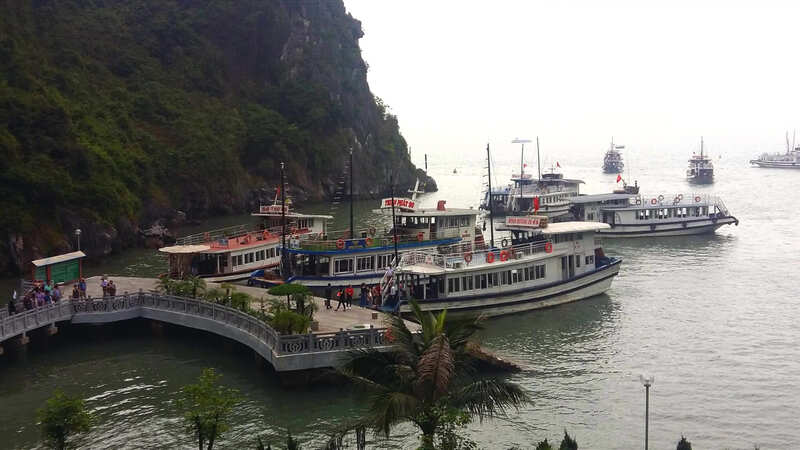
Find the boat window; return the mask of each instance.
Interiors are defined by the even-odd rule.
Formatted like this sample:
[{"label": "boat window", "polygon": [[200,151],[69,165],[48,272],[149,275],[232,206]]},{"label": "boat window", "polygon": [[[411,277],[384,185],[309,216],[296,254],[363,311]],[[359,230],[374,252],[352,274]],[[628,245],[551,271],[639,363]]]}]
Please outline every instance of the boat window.
[{"label": "boat window", "polygon": [[474,289],[480,289],[480,275],[474,275]]},{"label": "boat window", "polygon": [[499,286],[498,281],[498,274],[495,272],[489,274],[489,285],[490,287]]},{"label": "boat window", "polygon": [[455,292],[454,287],[454,280],[452,279],[448,279],[448,292],[450,293]]},{"label": "boat window", "polygon": [[585,264],[588,265],[593,264],[594,262],[594,255],[590,255],[585,257]]},{"label": "boat window", "polygon": [[524,281],[529,281],[530,279],[530,269],[529,267],[525,267],[524,270]]},{"label": "boat window", "polygon": [[469,290],[473,290],[474,289],[473,278],[472,276],[469,276],[465,278],[467,278],[468,286]]},{"label": "boat window", "polygon": [[503,271],[502,273],[501,271],[501,283],[504,285],[508,284],[508,280],[507,271]]},{"label": "boat window", "polygon": [[581,265],[581,259],[580,255],[576,255],[575,261],[576,263],[576,267],[580,267]]},{"label": "boat window", "polygon": [[347,258],[345,259],[336,259],[334,263],[334,274],[345,273],[353,273],[353,258]]},{"label": "boat window", "polygon": [[393,255],[391,254],[387,254],[383,255],[378,255],[377,258],[377,263],[376,267],[380,269],[386,268],[389,267]]},{"label": "boat window", "polygon": [[467,277],[461,277],[461,280],[462,290],[465,290],[464,291],[468,290],[468,286]]},{"label": "boat window", "polygon": [[518,272],[520,272],[517,270],[513,270],[511,271],[512,279],[511,277],[512,283],[516,283],[520,281],[518,277],[519,276]]},{"label": "boat window", "polygon": [[482,274],[481,276],[480,274],[480,288],[482,289],[486,289],[487,287],[487,276],[486,274]]},{"label": "boat window", "polygon": [[367,256],[363,257],[357,257],[356,262],[357,271],[361,272],[362,271],[371,271],[375,269],[374,262],[374,256]]}]

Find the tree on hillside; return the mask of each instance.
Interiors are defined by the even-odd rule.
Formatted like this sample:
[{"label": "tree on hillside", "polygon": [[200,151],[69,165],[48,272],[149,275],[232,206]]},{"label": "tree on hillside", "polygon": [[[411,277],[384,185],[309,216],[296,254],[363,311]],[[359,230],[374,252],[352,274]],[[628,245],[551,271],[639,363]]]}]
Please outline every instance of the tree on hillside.
[{"label": "tree on hillside", "polygon": [[690,442],[684,437],[686,436],[682,436],[679,442],[678,442],[676,450],[692,450],[692,446]]},{"label": "tree on hillside", "polygon": [[47,445],[51,448],[61,450],[67,448],[69,436],[88,431],[91,426],[92,416],[86,409],[84,400],[76,396],[69,396],[57,389],[47,401],[44,407],[37,411],[37,418]]},{"label": "tree on hillside", "polygon": [[480,419],[502,415],[510,407],[518,407],[529,401],[525,392],[517,385],[499,378],[479,377],[474,369],[474,358],[469,350],[474,334],[481,329],[481,318],[471,318],[455,320],[447,317],[447,312],[443,311],[437,315],[423,311],[413,299],[411,305],[415,319],[421,326],[421,333],[412,333],[407,327],[404,320],[397,316],[388,316],[389,328],[387,335],[395,345],[392,351],[383,352],[367,348],[354,351],[341,372],[370,394],[369,409],[359,422],[376,432],[388,436],[394,427],[401,423],[411,422],[422,431],[421,449],[435,448],[435,439],[445,431],[449,422],[463,414]]},{"label": "tree on hillside", "polygon": [[194,434],[197,440],[199,450],[212,450],[215,442],[229,427],[227,421],[233,408],[239,401],[239,395],[237,390],[218,385],[221,377],[211,368],[205,368],[199,378],[197,383],[184,386],[181,390],[181,396],[178,401],[178,407],[183,411],[184,421],[188,430]]}]

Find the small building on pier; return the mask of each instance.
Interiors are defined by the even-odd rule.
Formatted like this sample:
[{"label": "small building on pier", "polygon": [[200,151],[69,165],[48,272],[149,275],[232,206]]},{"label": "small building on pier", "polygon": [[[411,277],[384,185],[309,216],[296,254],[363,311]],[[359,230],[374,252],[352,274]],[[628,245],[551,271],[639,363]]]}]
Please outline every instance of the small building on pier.
[{"label": "small building on pier", "polygon": [[82,259],[86,256],[81,250],[31,261],[31,280],[59,283],[67,283],[75,281],[82,277]]}]

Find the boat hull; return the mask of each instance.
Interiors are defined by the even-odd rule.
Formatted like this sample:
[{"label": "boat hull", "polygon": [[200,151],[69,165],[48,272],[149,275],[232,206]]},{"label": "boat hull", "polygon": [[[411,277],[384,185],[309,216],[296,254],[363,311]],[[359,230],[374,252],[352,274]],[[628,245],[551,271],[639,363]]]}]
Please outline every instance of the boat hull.
[{"label": "boat hull", "polygon": [[781,168],[796,169],[800,169],[800,162],[796,162],[786,161],[788,162],[769,161],[751,160],[750,163],[758,167],[763,168]]},{"label": "boat hull", "polygon": [[695,235],[699,234],[712,233],[721,226],[732,224],[738,225],[738,219],[731,216],[715,219],[709,219],[658,224],[614,225],[609,229],[605,230],[599,230],[598,234],[606,238],[624,238],[647,237],[674,236]]},{"label": "boat hull", "polygon": [[[614,278],[620,270],[621,260],[617,259],[609,264],[589,273],[550,285],[508,292],[492,293],[476,296],[447,299],[422,300],[418,302],[422,311],[438,311],[446,309],[449,315],[468,315],[480,314],[488,317],[492,317],[513,314],[538,309],[547,308],[588,298],[601,294],[609,289]],[[411,312],[409,305],[404,302],[400,306],[399,311],[405,314]]]}]

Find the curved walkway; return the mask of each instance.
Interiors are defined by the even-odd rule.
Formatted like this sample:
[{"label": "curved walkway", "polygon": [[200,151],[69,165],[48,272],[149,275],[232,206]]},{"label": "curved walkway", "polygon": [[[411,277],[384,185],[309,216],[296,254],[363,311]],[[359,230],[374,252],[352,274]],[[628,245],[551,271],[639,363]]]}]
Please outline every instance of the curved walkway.
[{"label": "curved walkway", "polygon": [[144,292],[88,301],[65,301],[0,319],[0,343],[33,330],[63,321],[79,324],[101,324],[137,318],[145,318],[211,332],[237,341],[251,348],[272,364],[276,371],[300,370],[336,366],[344,353],[354,348],[367,347],[388,348],[388,342],[384,341],[384,328],[379,328],[299,335],[280,335],[265,323],[237,309],[200,300]]}]

